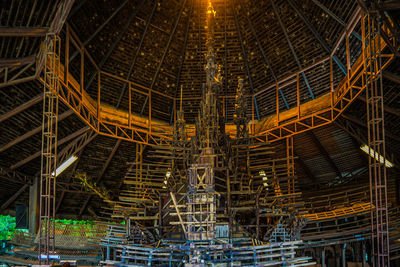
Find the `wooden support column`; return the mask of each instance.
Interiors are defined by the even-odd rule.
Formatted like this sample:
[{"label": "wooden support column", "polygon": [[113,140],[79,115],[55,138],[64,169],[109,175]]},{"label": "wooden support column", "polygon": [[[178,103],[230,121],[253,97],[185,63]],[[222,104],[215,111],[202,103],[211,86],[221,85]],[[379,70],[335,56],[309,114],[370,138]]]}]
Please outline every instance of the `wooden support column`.
[{"label": "wooden support column", "polygon": [[366,267],[366,246],[365,242],[366,241],[362,242],[362,267]]},{"label": "wooden support column", "polygon": [[259,203],[259,199],[261,191],[260,189],[258,193],[257,191],[256,202],[256,230],[257,238],[259,238],[260,234],[260,214]]},{"label": "wooden support column", "polygon": [[163,225],[162,218],[163,217],[162,214],[163,201],[162,201],[163,199],[161,193],[159,196],[159,205],[158,224],[160,239],[162,238],[162,229]]},{"label": "wooden support column", "polygon": [[346,244],[347,243],[343,244],[343,246],[341,250],[342,262],[342,266],[345,267],[346,267]]},{"label": "wooden support column", "polygon": [[233,219],[231,209],[231,190],[230,186],[231,186],[230,180],[229,169],[226,170],[227,180],[227,208],[228,222],[229,240],[233,239],[232,238]]},{"label": "wooden support column", "polygon": [[38,185],[39,177],[35,176],[34,179],[33,184],[30,186],[29,191],[29,211],[28,209],[29,215],[29,233],[35,235],[37,232],[39,224],[39,207],[38,202],[39,204],[38,197]]},{"label": "wooden support column", "polygon": [[0,210],[4,210],[8,208],[25,190],[28,186],[28,184],[24,184],[18,191],[9,198],[6,202],[1,205]]}]

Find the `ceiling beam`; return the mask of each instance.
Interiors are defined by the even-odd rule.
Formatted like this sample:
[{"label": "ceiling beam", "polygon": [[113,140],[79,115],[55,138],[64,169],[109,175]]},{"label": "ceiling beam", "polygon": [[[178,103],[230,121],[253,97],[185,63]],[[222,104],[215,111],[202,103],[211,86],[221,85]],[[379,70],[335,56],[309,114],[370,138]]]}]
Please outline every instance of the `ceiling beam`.
[{"label": "ceiling beam", "polygon": [[[262,54],[264,61],[264,62],[268,67],[271,74],[276,84],[278,84],[278,80],[274,72],[271,64],[268,58],[267,57],[259,39],[252,23],[247,12],[244,12],[251,30],[253,35],[255,38],[259,49]],[[289,110],[290,108],[283,93],[281,89],[279,87],[279,92],[282,98],[287,109]]]},{"label": "ceiling beam", "polygon": [[[270,0],[271,4],[273,8],[274,13],[277,19],[281,29],[284,34],[286,40],[288,44],[292,54],[300,70],[302,69],[302,66],[299,60],[292,44],[290,40],[287,32],[285,26],[284,26],[282,21],[277,10],[273,0]],[[302,72],[302,76],[308,89],[310,95],[312,99],[314,99],[314,95],[304,72]]]},{"label": "ceiling beam", "polygon": [[385,2],[381,2],[379,3],[379,7],[386,11],[399,10],[400,8],[400,2],[398,1],[387,1]]},{"label": "ceiling beam", "polygon": [[[25,140],[42,131],[42,125],[18,137],[6,144],[0,147],[0,153],[3,152],[13,146]],[[65,112],[58,117],[58,122],[59,122],[68,117],[74,113],[72,110],[69,110]],[[47,126],[47,122],[45,126],[46,128]]]},{"label": "ceiling beam", "polygon": [[[154,4],[151,12],[146,22],[146,25],[144,30],[138,47],[136,50],[136,52],[130,66],[128,73],[126,77],[127,80],[130,80],[130,77],[133,71],[133,69],[135,65],[143,44],[145,36],[147,36],[147,32],[149,27],[151,23],[150,24],[151,21],[159,1],[160,0],[156,0]],[[123,87],[122,88],[120,96],[117,103],[116,108],[118,108],[119,107],[125,93],[126,87],[127,87],[127,83],[124,83]]]},{"label": "ceiling beam", "polygon": [[36,55],[31,55],[31,56],[19,58],[10,58],[0,59],[0,68],[5,68],[18,67],[32,63],[34,63],[36,60]]},{"label": "ceiling beam", "polygon": [[[108,18],[107,20],[103,22],[103,24],[98,27],[97,28],[94,33],[92,33],[90,37],[83,42],[82,46],[84,47],[100,32],[114,17],[127,3],[130,0],[125,0]],[[71,62],[80,52],[81,51],[77,50],[72,55],[69,60]]]},{"label": "ceiling beam", "polygon": [[[395,109],[384,104],[384,111],[393,115],[400,117],[400,110]],[[363,96],[359,96],[359,99],[363,101],[365,103],[367,103],[366,98]]]},{"label": "ceiling beam", "polygon": [[[352,139],[354,144],[357,148],[357,150],[363,160],[365,165],[368,166],[369,162],[368,161],[369,156],[360,149],[361,146],[366,144],[368,143],[367,136],[366,137],[367,132],[366,130],[362,131],[361,127],[366,128],[366,126],[355,123],[347,118],[344,118],[334,123],[350,135]],[[394,168],[400,169],[400,164],[397,159],[398,154],[391,150],[390,146],[386,147],[386,155],[390,154],[395,156],[390,159],[394,164]],[[387,137],[387,134],[385,130],[385,134]]]},{"label": "ceiling beam", "polygon": [[[321,3],[317,0],[312,0],[312,1],[329,15],[336,21],[344,27],[346,27],[347,26],[345,22],[339,17],[334,14],[334,13]],[[354,30],[351,34],[361,41],[362,41],[361,36],[357,33]]]},{"label": "ceiling beam", "polygon": [[0,37],[44,37],[47,33],[49,29],[48,27],[0,27]]},{"label": "ceiling beam", "polygon": [[[175,35],[175,33],[181,17],[186,4],[187,0],[184,0],[184,1],[181,8],[179,12],[178,18],[177,18],[172,31],[169,37],[169,39],[165,48],[161,59],[159,63],[155,74],[154,74],[150,88],[152,90],[158,77],[161,67],[164,61],[168,51],[174,35]],[[142,115],[144,111],[146,105],[150,96],[146,95],[146,99],[145,100],[140,114]]]},{"label": "ceiling beam", "polygon": [[400,76],[391,72],[385,70],[384,72],[383,70],[383,78],[384,78],[398,84],[400,84]]},{"label": "ceiling beam", "polygon": [[55,14],[51,23],[49,31],[50,33],[59,34],[68,16],[75,1],[76,0],[61,0],[56,14]]},{"label": "ceiling beam", "polygon": [[15,115],[16,115],[30,107],[42,101],[43,99],[43,93],[41,93],[30,100],[17,107],[10,111],[0,116],[0,123]]},{"label": "ceiling beam", "polygon": [[[140,3],[134,10],[124,26],[123,25],[122,29],[117,37],[114,41],[113,43],[102,59],[98,66],[100,70],[101,69],[107,61],[111,54],[114,50],[116,46],[127,31],[130,25],[135,18],[140,8],[142,7],[146,0],[142,0]],[[86,92],[94,80],[97,76],[98,70],[96,70],[90,78],[88,84],[87,82],[86,90]]]},{"label": "ceiling beam", "polygon": [[[329,56],[331,53],[331,48],[329,48],[327,43],[325,41],[319,34],[318,32],[311,23],[307,20],[303,14],[297,6],[292,0],[287,0],[289,4],[311,32],[324,49],[327,53]],[[346,68],[342,62],[334,55],[333,54],[332,59],[338,66],[345,75],[347,75],[347,71]]]},{"label": "ceiling beam", "polygon": [[[69,154],[77,154],[77,159],[73,164],[73,168],[71,174],[71,175],[68,179],[68,184],[71,183],[72,180],[74,176],[84,148],[95,138],[98,134],[92,130],[86,134],[90,135],[90,138],[86,139],[82,144],[80,141],[76,141],[79,142],[74,151]],[[57,205],[55,211],[56,215],[64,199],[66,192],[70,192],[68,190],[70,189],[70,185],[65,185],[67,186],[66,187],[62,192],[58,201],[57,200]]]},{"label": "ceiling beam", "polygon": [[25,189],[30,186],[27,184],[25,184],[15,193],[4,203],[3,204],[0,208],[0,210],[4,210],[16,200],[25,190]]},{"label": "ceiling beam", "polygon": [[78,1],[78,2],[70,12],[68,16],[69,19],[76,14],[76,12],[88,1],[86,0],[82,0]]},{"label": "ceiling beam", "polygon": [[325,158],[337,175],[338,177],[342,178],[342,174],[333,160],[318,138],[312,131],[308,131],[307,133],[308,135],[316,145],[320,152]]},{"label": "ceiling beam", "polygon": [[76,154],[82,150],[89,143],[97,136],[97,134],[94,130],[90,129],[92,130],[87,131],[83,134],[77,137],[60,151],[57,154],[57,165],[61,164],[63,162],[67,159],[72,155]]},{"label": "ceiling beam", "polygon": [[4,179],[15,183],[26,184],[31,184],[34,178],[32,176],[28,176],[19,172],[14,170],[10,170],[6,168],[0,167],[0,177]]},{"label": "ceiling beam", "polygon": [[295,158],[308,177],[314,182],[318,181],[317,180],[313,173],[312,173],[310,169],[305,163],[303,160],[298,154],[294,153]]},{"label": "ceiling beam", "polygon": [[[120,145],[122,140],[120,139],[118,139],[114,146],[113,150],[112,150],[103,166],[103,167],[98,176],[96,179],[95,183],[98,184],[101,180],[103,178],[104,174],[112,160]],[[85,210],[90,201],[92,197],[92,195],[89,195],[84,203],[81,208],[79,212],[79,216],[81,216]]]},{"label": "ceiling beam", "polygon": [[[35,159],[41,155],[41,151],[37,151],[37,152],[21,160],[14,164],[10,167],[10,170],[14,170],[18,168]],[[73,133],[58,141],[57,144],[58,146],[63,144],[73,139],[81,134],[82,134],[88,130],[90,130],[89,129],[88,125],[87,127],[84,127],[77,131],[76,131]]]},{"label": "ceiling beam", "polygon": [[[367,128],[367,126],[366,122],[362,122],[362,121],[352,116],[348,115],[341,114],[342,118],[343,118],[352,122],[356,124],[365,128]],[[385,136],[396,141],[400,142],[400,137],[397,135],[393,134],[386,129],[385,130]]]},{"label": "ceiling beam", "polygon": [[[186,27],[184,40],[181,52],[181,59],[180,64],[178,70],[177,76],[176,85],[174,96],[174,98],[176,98],[178,94],[180,81],[182,69],[184,63],[188,37],[189,36],[190,22],[191,15],[193,14],[193,0],[191,3],[191,10],[190,10]],[[172,124],[174,115],[174,107],[173,105],[171,109],[170,124]]]},{"label": "ceiling beam", "polygon": [[[248,64],[247,55],[243,44],[243,40],[242,35],[240,29],[240,25],[239,25],[237,16],[235,8],[236,5],[232,5],[232,10],[233,12],[236,29],[239,39],[241,46],[242,53],[244,62],[246,68],[246,72],[248,77],[249,85],[250,85],[251,93],[253,94],[255,93],[254,88],[253,81],[251,76],[250,69]],[[255,96],[253,96],[253,101],[256,112],[258,122],[260,119],[260,117],[257,102]]]}]

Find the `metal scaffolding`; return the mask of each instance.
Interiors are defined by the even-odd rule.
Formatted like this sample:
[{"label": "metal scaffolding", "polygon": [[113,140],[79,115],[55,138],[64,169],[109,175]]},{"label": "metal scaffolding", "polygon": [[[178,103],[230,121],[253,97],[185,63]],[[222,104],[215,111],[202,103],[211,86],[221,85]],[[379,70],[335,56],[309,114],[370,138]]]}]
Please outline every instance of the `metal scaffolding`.
[{"label": "metal scaffolding", "polygon": [[378,18],[375,14],[368,13],[363,15],[362,23],[363,49],[365,76],[367,111],[368,139],[369,153],[371,156],[369,158],[370,196],[371,202],[371,227],[372,235],[371,239],[373,256],[373,266],[390,266],[389,245],[389,224],[387,202],[387,185],[385,161],[385,140],[383,94],[382,67],[381,44],[381,24]]},{"label": "metal scaffolding", "polygon": [[47,34],[44,44],[44,53],[45,63],[43,81],[44,79],[43,110],[42,133],[41,164],[40,195],[40,222],[38,248],[39,264],[48,264],[55,246],[55,219],[55,207],[57,155],[57,131],[58,109],[58,94],[59,84],[58,75],[60,72],[60,38],[53,34]]}]

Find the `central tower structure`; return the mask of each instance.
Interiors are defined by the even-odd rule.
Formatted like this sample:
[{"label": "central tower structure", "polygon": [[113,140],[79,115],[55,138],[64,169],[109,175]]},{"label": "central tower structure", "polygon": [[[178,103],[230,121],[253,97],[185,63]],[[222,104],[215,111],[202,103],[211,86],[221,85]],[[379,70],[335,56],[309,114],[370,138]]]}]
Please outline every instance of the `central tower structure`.
[{"label": "central tower structure", "polygon": [[215,182],[214,174],[217,161],[216,151],[218,150],[218,144],[220,128],[218,105],[218,93],[221,84],[219,70],[215,62],[215,56],[213,43],[214,23],[215,12],[210,1],[207,11],[207,39],[206,44],[207,48],[205,69],[206,73],[206,82],[203,86],[203,91],[199,114],[196,120],[196,135],[192,140],[191,147],[194,152],[191,164],[188,171],[188,190],[187,213],[187,240],[197,240],[208,241],[216,238],[216,205]]}]

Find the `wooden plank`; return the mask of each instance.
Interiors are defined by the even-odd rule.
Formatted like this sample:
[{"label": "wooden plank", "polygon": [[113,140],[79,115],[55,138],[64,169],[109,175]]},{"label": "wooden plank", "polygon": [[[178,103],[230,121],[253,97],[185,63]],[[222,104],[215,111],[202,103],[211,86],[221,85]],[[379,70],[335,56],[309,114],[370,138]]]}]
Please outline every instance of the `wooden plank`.
[{"label": "wooden plank", "polygon": [[44,27],[0,27],[0,37],[43,37],[45,36],[49,29],[50,28]]}]

